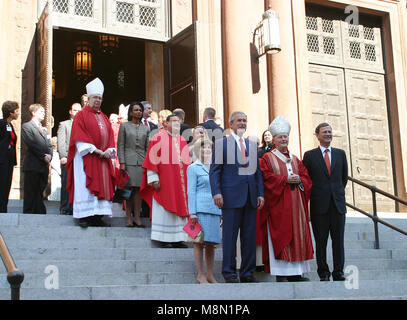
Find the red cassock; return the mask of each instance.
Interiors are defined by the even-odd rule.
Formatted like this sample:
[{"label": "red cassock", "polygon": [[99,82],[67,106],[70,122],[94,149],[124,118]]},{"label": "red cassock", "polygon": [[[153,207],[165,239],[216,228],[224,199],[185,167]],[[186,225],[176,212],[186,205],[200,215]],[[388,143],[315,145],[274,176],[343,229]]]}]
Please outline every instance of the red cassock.
[{"label": "red cassock", "polygon": [[[68,173],[67,188],[70,197],[69,202],[73,204],[74,188],[74,174],[73,161],[76,151],[76,142],[83,142],[92,144],[98,149],[105,151],[106,149],[115,147],[114,136],[110,121],[104,113],[100,112],[99,113],[89,106],[85,106],[81,111],[76,114],[73,122],[69,146],[68,157],[66,168]],[[100,200],[112,200],[115,187],[115,171],[111,159],[101,159],[99,156],[89,153],[83,157],[83,164],[86,177],[86,188]]]},{"label": "red cassock", "polygon": [[[276,260],[297,261],[303,261],[313,259],[313,251],[312,242],[309,224],[308,203],[311,191],[312,182],[305,167],[302,163],[296,156],[292,155],[291,165],[294,173],[300,176],[303,187],[303,192],[297,184],[292,191],[292,185],[286,183],[288,175],[287,164],[271,152],[264,155],[260,160],[260,165],[263,175],[265,194],[265,205],[259,213],[259,223],[260,235],[262,242],[262,254],[266,272],[270,272],[267,225],[268,224]],[[288,155],[285,156],[289,159]]]},{"label": "red cassock", "polygon": [[[143,175],[140,190],[140,196],[147,202],[150,207],[150,220],[151,216],[152,201],[153,197],[164,209],[181,217],[185,217],[189,216],[188,212],[187,187],[187,175],[186,173],[187,167],[190,163],[190,157],[187,142],[181,135],[174,137],[169,134],[166,130],[162,130],[151,138],[143,165]],[[158,191],[147,183],[147,170],[153,171],[159,174],[160,188]]]}]

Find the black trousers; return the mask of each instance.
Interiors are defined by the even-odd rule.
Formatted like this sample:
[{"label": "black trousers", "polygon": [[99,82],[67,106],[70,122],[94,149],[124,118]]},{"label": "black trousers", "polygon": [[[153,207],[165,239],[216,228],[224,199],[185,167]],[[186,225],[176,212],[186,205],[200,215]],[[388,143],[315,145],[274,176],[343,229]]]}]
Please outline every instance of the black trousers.
[{"label": "black trousers", "polygon": [[72,205],[70,204],[69,203],[69,193],[66,188],[67,184],[67,176],[66,165],[61,165],[61,190],[60,211],[64,211],[68,213],[72,213],[73,209]]},{"label": "black trousers", "polygon": [[326,248],[329,235],[331,236],[332,243],[333,267],[332,276],[334,277],[343,276],[344,260],[345,262],[344,243],[345,215],[338,212],[332,199],[329,208],[327,214],[315,215],[311,215],[311,221],[316,247],[317,272],[320,277],[330,276],[330,271],[326,261]]},{"label": "black trousers", "polygon": [[24,171],[24,192],[23,213],[38,214],[46,214],[46,208],[44,202],[43,193],[47,187],[48,181],[48,172],[43,172],[45,173],[30,171]]},{"label": "black trousers", "polygon": [[7,213],[7,208],[12,181],[13,171],[14,165],[12,165],[12,163],[11,159],[9,159],[4,163],[0,164],[0,213]]}]

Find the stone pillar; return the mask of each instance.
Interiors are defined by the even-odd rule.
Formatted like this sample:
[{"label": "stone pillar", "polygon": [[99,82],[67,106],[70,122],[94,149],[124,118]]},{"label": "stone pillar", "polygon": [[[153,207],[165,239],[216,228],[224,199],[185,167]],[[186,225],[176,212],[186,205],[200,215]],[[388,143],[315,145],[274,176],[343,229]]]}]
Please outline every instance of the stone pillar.
[{"label": "stone pillar", "polygon": [[[305,9],[303,1],[285,0],[272,0],[272,9],[278,12],[280,20],[281,53],[269,56],[269,93],[272,119],[279,115],[283,116],[289,120],[291,128],[289,149],[300,158],[305,150],[301,150],[301,138],[306,139],[306,149],[312,146],[312,115],[309,96],[308,81],[308,65],[305,28]],[[304,138],[300,135],[304,132]],[[303,124],[304,128],[300,128]]]},{"label": "stone pillar", "polygon": [[262,132],[268,128],[269,122],[268,110],[267,69],[267,64],[265,56],[260,57],[259,62],[255,61],[254,51],[255,52],[253,32],[262,19],[262,15],[264,12],[264,0],[241,1],[229,0],[222,0],[222,36],[223,58],[225,115],[224,116],[225,123],[225,127],[228,127],[227,121],[232,112],[237,111],[242,111],[246,113],[248,117],[248,126],[247,135],[261,137]]},{"label": "stone pillar", "polygon": [[18,137],[17,154],[17,165],[14,169],[12,186],[10,194],[10,199],[19,199],[22,188],[22,173],[20,176],[21,160],[21,128],[22,118],[28,112],[27,107],[34,102],[34,95],[35,59],[34,55],[35,39],[35,32],[37,17],[37,2],[30,0],[20,0],[18,1],[0,1],[0,59],[3,63],[0,75],[0,105],[7,100],[13,100],[19,103],[21,115],[18,120],[13,122]]},{"label": "stone pillar", "polygon": [[278,12],[280,21],[281,53],[268,57],[269,63],[269,71],[271,75],[271,80],[269,84],[271,113],[273,120],[276,116],[281,115],[290,121],[291,127],[289,149],[295,154],[299,156],[299,134],[298,111],[295,59],[292,16],[291,5],[291,1],[283,0],[272,0],[272,9]]},{"label": "stone pillar", "polygon": [[221,31],[221,0],[207,0],[205,1],[196,1],[195,9],[197,20],[197,37],[196,41],[197,45],[197,65],[198,95],[199,117],[199,122],[203,121],[203,112],[206,107],[213,107],[216,111],[216,117],[224,118],[223,91],[222,56],[222,48],[220,44],[222,40]]}]

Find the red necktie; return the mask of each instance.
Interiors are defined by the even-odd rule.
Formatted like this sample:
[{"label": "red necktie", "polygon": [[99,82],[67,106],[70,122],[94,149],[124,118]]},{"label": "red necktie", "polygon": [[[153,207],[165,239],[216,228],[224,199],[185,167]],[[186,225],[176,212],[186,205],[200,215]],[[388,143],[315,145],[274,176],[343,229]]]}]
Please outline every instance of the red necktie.
[{"label": "red necktie", "polygon": [[325,150],[325,154],[324,158],[328,171],[329,175],[331,175],[331,167],[330,163],[329,154],[328,156],[329,149],[327,149]]},{"label": "red necktie", "polygon": [[145,118],[143,119],[144,121],[144,125],[148,126],[147,120]]},{"label": "red necktie", "polygon": [[246,150],[243,142],[243,138],[240,138],[240,148],[243,160],[244,160],[244,164],[246,164],[247,160],[246,155]]}]

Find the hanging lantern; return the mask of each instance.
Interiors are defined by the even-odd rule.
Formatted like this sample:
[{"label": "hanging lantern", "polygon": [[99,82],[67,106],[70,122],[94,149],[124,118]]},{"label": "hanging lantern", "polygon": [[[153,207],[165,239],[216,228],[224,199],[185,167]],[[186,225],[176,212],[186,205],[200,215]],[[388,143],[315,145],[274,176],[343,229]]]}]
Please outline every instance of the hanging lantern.
[{"label": "hanging lantern", "polygon": [[281,51],[280,34],[279,21],[279,17],[278,13],[270,8],[270,9],[266,11],[263,15],[263,23],[265,43],[264,44],[264,50],[269,54],[273,54],[277,53]]},{"label": "hanging lantern", "polygon": [[119,37],[117,36],[104,34],[100,34],[102,35],[99,35],[99,43],[101,50],[102,48],[103,53],[111,54],[112,53],[119,47]]},{"label": "hanging lantern", "polygon": [[85,41],[80,41],[75,44],[74,53],[74,73],[79,77],[84,77],[86,78],[90,76],[92,72],[92,51],[89,42]]}]

